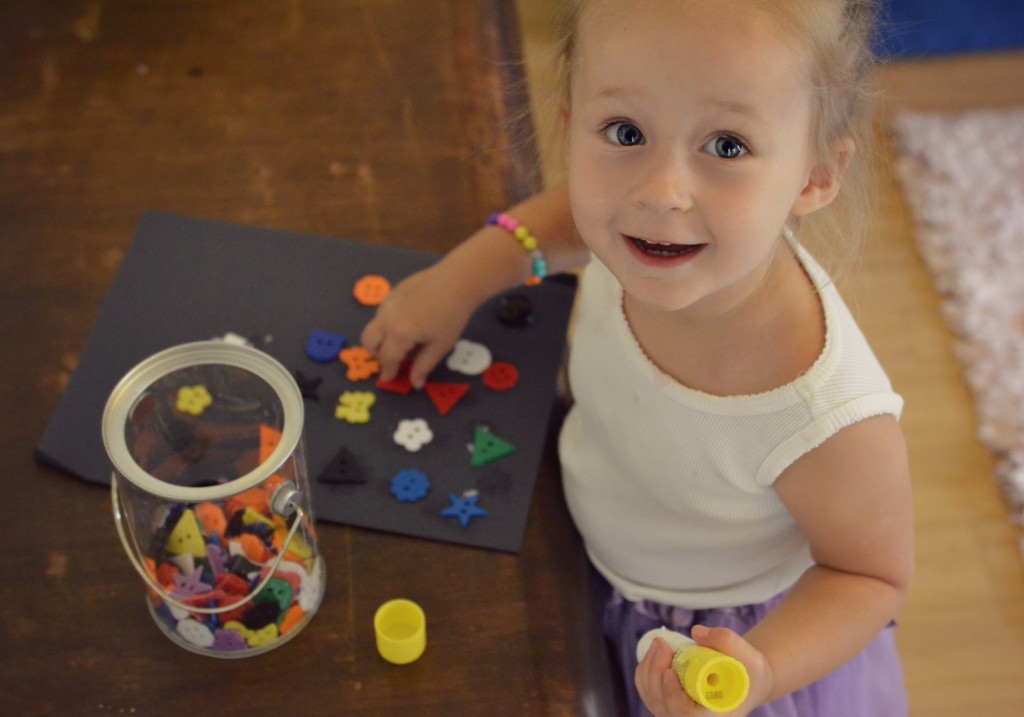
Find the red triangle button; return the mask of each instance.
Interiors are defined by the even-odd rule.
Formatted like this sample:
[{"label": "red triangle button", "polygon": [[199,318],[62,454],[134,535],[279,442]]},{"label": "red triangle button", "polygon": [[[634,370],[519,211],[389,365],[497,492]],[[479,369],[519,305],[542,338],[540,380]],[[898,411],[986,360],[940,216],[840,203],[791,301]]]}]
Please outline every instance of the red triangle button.
[{"label": "red triangle button", "polygon": [[469,384],[461,383],[451,383],[429,382],[424,386],[424,389],[442,416],[446,415],[463,396],[468,392],[470,388]]}]

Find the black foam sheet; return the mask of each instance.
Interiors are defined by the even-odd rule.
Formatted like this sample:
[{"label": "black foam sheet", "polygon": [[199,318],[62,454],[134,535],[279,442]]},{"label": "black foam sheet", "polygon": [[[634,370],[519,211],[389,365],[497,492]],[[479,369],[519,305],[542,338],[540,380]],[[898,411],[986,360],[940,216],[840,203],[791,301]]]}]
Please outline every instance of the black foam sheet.
[{"label": "black foam sheet", "polygon": [[[106,298],[76,368],[35,454],[39,460],[92,482],[109,483],[111,469],[99,433],[103,409],[114,385],[137,363],[156,352],[181,343],[239,334],[315,384],[318,400],[307,399],[304,436],[316,517],[324,520],[438,540],[513,552],[520,548],[555,391],[576,283],[566,277],[551,278],[538,286],[518,288],[486,303],[474,314],[463,337],[488,347],[494,359],[514,364],[521,378],[514,389],[500,393],[487,388],[480,377],[452,372],[443,363],[431,374],[430,381],[468,383],[471,390],[443,417],[424,391],[403,395],[378,389],[374,380],[349,382],[343,363],[318,364],[305,355],[306,337],[314,329],[344,334],[353,346],[375,309],[360,305],[353,296],[353,284],[365,274],[380,274],[394,282],[438,260],[438,255],[339,239],[306,235],[147,211]],[[378,395],[369,424],[355,425],[334,418],[339,395],[346,390],[372,390]],[[516,447],[514,453],[474,469],[469,446],[479,425]],[[405,469],[422,470],[432,483],[425,499],[400,503],[390,491],[391,477]],[[412,454],[391,438],[400,419],[425,418],[434,434],[433,442]],[[534,319],[530,326],[511,326],[498,319],[498,306],[512,294],[528,298]],[[439,514],[468,491],[478,492],[477,505],[489,514],[463,523]],[[343,448],[350,454],[349,466],[361,483],[339,483],[317,480]]]}]

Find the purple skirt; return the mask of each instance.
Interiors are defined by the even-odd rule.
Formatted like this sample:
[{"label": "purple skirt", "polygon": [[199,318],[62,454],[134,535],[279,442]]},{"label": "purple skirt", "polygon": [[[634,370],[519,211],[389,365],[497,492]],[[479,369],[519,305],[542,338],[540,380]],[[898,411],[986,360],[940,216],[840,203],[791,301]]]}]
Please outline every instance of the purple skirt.
[{"label": "purple skirt", "polygon": [[[753,710],[749,717],[906,717],[908,710],[902,670],[894,639],[894,626],[890,625],[856,657],[829,675],[802,689]],[[648,601],[630,602],[605,583],[607,600],[604,609],[604,629],[623,674],[631,717],[653,717],[641,701],[634,684],[636,664],[636,646],[641,636],[649,630],[664,626],[687,636],[694,625],[727,627],[742,635],[766,616],[782,600],[783,594],[759,604],[733,608],[694,610],[667,606]]]}]

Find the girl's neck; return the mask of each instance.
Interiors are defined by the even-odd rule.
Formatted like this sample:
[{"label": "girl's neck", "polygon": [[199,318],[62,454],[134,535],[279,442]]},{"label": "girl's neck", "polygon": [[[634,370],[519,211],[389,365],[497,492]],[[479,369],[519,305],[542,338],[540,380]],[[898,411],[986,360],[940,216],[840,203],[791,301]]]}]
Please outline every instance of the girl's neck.
[{"label": "girl's neck", "polygon": [[742,299],[713,312],[701,307],[672,313],[651,311],[624,296],[623,309],[636,339],[650,360],[660,369],[687,387],[714,395],[750,395],[768,391],[791,382],[811,367],[822,351],[826,339],[823,312],[815,287],[787,242],[780,241],[762,276]]}]

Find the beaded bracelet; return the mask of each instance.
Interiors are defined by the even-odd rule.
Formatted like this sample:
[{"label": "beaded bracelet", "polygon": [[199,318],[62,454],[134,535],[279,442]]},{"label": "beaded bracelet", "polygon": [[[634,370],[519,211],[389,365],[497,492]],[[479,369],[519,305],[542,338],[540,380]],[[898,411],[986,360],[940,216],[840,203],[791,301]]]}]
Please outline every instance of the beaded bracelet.
[{"label": "beaded bracelet", "polygon": [[504,213],[496,213],[488,217],[486,224],[490,226],[498,226],[508,231],[531,257],[531,277],[526,281],[526,285],[534,285],[539,283],[547,274],[546,260],[539,248],[539,243],[537,239],[527,227],[514,218]]}]

